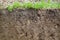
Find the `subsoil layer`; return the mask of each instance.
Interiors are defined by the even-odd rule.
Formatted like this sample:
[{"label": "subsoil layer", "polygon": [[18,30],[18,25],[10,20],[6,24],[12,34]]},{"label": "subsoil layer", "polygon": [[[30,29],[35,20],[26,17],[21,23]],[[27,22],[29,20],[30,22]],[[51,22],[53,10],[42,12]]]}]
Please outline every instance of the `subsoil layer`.
[{"label": "subsoil layer", "polygon": [[47,9],[43,10],[39,9],[41,10],[28,9],[22,10],[24,9],[17,9],[11,12],[7,12],[9,11],[5,9],[4,10],[0,10],[0,40],[60,40],[60,9],[50,9],[49,10]]}]

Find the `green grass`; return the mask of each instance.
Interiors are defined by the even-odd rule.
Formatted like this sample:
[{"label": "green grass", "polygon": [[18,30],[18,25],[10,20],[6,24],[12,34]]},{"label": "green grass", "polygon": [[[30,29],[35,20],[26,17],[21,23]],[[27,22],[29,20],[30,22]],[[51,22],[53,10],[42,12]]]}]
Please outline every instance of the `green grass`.
[{"label": "green grass", "polygon": [[7,9],[9,10],[7,11],[11,11],[10,12],[17,8],[26,8],[31,9],[29,8],[40,9],[60,9],[60,3],[54,3],[56,2],[52,3],[51,4],[50,0],[47,1],[49,2],[44,2],[44,0],[40,1],[42,2],[34,2],[36,3],[28,2],[21,3],[19,2],[15,2],[11,5],[8,5]]},{"label": "green grass", "polygon": [[26,8],[32,8],[33,7],[33,3],[29,2],[25,2],[24,4],[23,2],[23,7]]},{"label": "green grass", "polygon": [[7,9],[9,9],[7,10],[11,12],[14,8],[13,7],[13,6],[14,5],[8,5]]}]

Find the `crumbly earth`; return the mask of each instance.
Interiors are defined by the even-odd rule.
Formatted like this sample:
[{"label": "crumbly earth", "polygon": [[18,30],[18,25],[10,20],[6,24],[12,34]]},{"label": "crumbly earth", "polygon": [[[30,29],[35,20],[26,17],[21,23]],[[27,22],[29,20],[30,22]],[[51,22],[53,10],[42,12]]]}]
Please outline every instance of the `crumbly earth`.
[{"label": "crumbly earth", "polygon": [[46,10],[48,9],[44,10],[40,10],[28,9],[23,10],[21,9],[17,9],[12,12],[8,12],[7,10],[0,10],[0,40],[60,40],[60,9],[52,9]]}]

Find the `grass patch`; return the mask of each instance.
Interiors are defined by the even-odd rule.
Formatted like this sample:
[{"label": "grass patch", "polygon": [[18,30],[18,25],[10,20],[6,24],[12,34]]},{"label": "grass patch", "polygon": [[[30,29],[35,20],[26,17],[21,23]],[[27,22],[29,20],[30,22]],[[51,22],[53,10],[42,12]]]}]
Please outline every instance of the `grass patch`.
[{"label": "grass patch", "polygon": [[13,9],[20,8],[26,8],[31,9],[29,8],[40,9],[60,9],[60,3],[54,3],[56,2],[52,3],[51,4],[50,0],[47,1],[49,2],[44,2],[44,0],[40,1],[42,2],[34,2],[36,3],[28,2],[21,3],[19,2],[15,2],[11,5],[8,5],[7,9],[9,10],[7,11],[13,11]]}]

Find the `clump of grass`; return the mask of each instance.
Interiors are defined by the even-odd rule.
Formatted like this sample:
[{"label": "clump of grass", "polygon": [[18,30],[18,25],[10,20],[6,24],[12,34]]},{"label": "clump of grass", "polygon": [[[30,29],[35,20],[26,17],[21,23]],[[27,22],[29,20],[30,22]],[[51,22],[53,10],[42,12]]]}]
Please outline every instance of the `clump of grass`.
[{"label": "clump of grass", "polygon": [[11,12],[14,8],[13,7],[13,6],[14,5],[8,5],[7,9],[9,9],[7,10]]},{"label": "clump of grass", "polygon": [[13,8],[21,8],[23,6],[22,3],[18,2],[15,2],[11,5],[13,5]]},{"label": "clump of grass", "polygon": [[19,2],[14,2],[13,4],[13,8],[19,8],[21,6]]},{"label": "clump of grass", "polygon": [[26,8],[32,8],[33,7],[33,3],[31,2],[25,2],[24,4],[23,2],[23,7]]},{"label": "clump of grass", "polygon": [[21,3],[19,2],[15,2],[11,5],[10,5],[7,7],[8,11],[12,11],[13,9],[20,8],[26,8],[31,9],[29,8],[40,9],[56,9],[60,8],[60,3],[54,3],[56,2],[52,3],[51,4],[50,0],[47,1],[49,2],[44,2],[44,0],[40,1],[42,2],[34,2],[36,3],[28,2]]},{"label": "clump of grass", "polygon": [[[35,2],[33,5],[34,10],[35,9],[39,9],[43,8],[43,6],[44,4],[40,2]],[[42,6],[42,4],[43,4],[43,5]]]},{"label": "clump of grass", "polygon": [[8,5],[7,9],[9,10],[7,11],[11,11],[10,12],[14,10],[12,9],[21,8],[22,7],[22,3],[18,2],[14,2],[12,5]]}]

